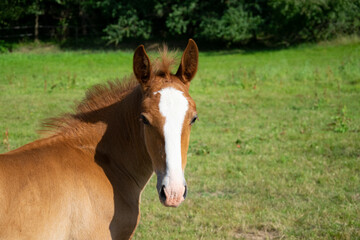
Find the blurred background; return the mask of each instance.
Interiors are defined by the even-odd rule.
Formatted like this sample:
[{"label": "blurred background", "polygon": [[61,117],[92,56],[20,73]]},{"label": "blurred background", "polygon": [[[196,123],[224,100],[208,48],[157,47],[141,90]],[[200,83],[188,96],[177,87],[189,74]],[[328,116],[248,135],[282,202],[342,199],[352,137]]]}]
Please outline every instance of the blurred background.
[{"label": "blurred background", "polygon": [[183,1],[175,0],[142,0],[124,1],[106,0],[102,1],[92,0],[1,0],[0,5],[0,37],[3,47],[11,48],[7,43],[33,40],[54,41],[65,47],[89,47],[120,46],[127,43],[136,45],[140,42],[160,42],[165,40],[169,43],[193,37],[202,43],[204,47],[215,48],[243,46],[287,46],[304,42],[311,42],[330,39],[340,35],[359,33],[360,29],[360,0],[260,0],[231,0],[213,1],[187,0]]}]

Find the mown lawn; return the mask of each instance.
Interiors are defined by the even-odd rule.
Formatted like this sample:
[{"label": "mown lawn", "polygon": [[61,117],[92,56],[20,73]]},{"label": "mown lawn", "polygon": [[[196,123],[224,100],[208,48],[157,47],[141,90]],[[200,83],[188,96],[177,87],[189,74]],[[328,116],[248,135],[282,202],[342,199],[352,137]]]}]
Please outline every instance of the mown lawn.
[{"label": "mown lawn", "polygon": [[[191,86],[191,94],[196,101],[200,119],[193,128],[188,163],[185,175],[189,186],[188,199],[177,209],[163,207],[159,202],[155,188],[156,178],[151,179],[142,196],[141,212],[142,217],[134,239],[356,239],[360,237],[360,40],[350,41],[301,46],[285,50],[201,52],[199,71]],[[37,133],[42,119],[70,111],[75,101],[81,100],[86,89],[92,85],[131,74],[132,52],[67,52],[52,51],[48,52],[0,54],[0,152],[14,149],[39,137]]]}]

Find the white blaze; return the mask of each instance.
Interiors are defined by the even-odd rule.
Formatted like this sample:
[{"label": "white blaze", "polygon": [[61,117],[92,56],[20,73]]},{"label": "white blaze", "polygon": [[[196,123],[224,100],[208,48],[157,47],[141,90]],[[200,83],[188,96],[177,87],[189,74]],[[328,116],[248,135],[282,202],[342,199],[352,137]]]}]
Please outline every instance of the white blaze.
[{"label": "white blaze", "polygon": [[178,185],[184,183],[184,178],[182,168],[181,145],[181,140],[182,128],[185,116],[188,109],[188,102],[182,92],[171,87],[167,87],[157,92],[161,94],[159,105],[160,112],[165,119],[165,123],[163,129],[165,141],[166,165],[167,165],[166,174],[163,183],[172,185],[174,184]]}]

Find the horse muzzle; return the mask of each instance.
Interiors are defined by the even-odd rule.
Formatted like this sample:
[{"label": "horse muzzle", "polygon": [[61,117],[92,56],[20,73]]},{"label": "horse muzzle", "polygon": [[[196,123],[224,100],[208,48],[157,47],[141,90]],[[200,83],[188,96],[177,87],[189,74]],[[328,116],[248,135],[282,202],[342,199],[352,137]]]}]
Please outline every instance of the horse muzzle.
[{"label": "horse muzzle", "polygon": [[186,182],[183,176],[182,177],[181,181],[175,181],[169,177],[157,173],[157,189],[160,201],[164,206],[171,207],[178,207],[185,199],[186,198],[188,189],[187,188]]}]

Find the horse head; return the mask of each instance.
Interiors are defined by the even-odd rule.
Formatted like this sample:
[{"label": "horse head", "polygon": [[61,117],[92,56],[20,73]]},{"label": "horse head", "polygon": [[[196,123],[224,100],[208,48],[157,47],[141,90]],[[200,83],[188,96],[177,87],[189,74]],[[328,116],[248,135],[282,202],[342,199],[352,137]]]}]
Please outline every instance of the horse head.
[{"label": "horse head", "polygon": [[189,94],[189,86],[197,71],[198,63],[198,49],[196,44],[191,38],[181,58],[181,62],[176,74],[172,74],[169,69],[162,69],[154,71],[143,45],[139,46],[134,53],[133,64],[133,70],[136,78],[140,84],[143,92],[141,120],[143,124],[144,137],[146,148],[151,159],[153,168],[157,176],[157,189],[160,201],[166,206],[177,207],[183,202],[187,194],[187,186],[184,175],[184,170],[186,166],[191,127],[197,119],[196,104]]}]

